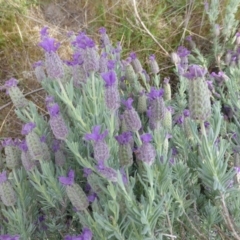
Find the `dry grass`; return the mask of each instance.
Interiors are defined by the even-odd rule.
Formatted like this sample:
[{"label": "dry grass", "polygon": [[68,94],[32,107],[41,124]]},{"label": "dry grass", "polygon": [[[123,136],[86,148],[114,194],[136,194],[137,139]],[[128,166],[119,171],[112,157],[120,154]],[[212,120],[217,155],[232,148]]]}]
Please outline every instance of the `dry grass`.
[{"label": "dry grass", "polygon": [[[163,76],[172,75],[171,64],[168,54],[174,50],[184,39],[186,35],[193,34],[195,39],[202,41],[203,33],[205,30],[205,20],[202,13],[202,3],[196,4],[197,1],[192,0],[187,4],[182,0],[171,1],[145,0],[135,1],[137,0],[93,0],[87,0],[83,1],[75,0],[36,0],[35,4],[26,5],[34,1],[26,0],[9,0],[8,6],[5,6],[6,11],[0,16],[0,20],[4,20],[4,24],[0,24],[0,63],[1,67],[0,78],[0,85],[3,85],[5,81],[11,77],[16,77],[19,81],[19,85],[24,93],[30,93],[41,86],[36,82],[32,69],[32,64],[37,61],[43,58],[43,53],[38,46],[40,29],[44,26],[49,26],[51,35],[59,40],[62,46],[59,50],[60,56],[64,59],[68,58],[71,51],[68,44],[67,32],[72,31],[78,32],[85,29],[93,38],[98,39],[98,30],[100,26],[105,26],[113,42],[121,41],[124,50],[123,57],[126,57],[130,51],[136,51],[142,62],[145,68],[147,68],[147,58],[149,54],[155,54],[158,60],[161,71]],[[1,110],[1,107],[10,101],[9,97],[2,92],[0,92],[0,137],[15,137],[20,136],[21,123],[17,118],[11,104]],[[45,108],[43,102],[44,96],[44,92],[37,92],[26,96],[31,100],[36,103],[40,110]]]}]

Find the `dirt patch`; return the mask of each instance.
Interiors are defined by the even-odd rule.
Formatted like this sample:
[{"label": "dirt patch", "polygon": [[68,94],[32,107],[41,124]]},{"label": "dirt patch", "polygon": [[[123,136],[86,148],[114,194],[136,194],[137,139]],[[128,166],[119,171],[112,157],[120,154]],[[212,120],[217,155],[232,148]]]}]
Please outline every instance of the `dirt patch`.
[{"label": "dirt patch", "polygon": [[[4,32],[5,42],[5,46],[0,47],[0,63],[1,67],[0,76],[0,86],[4,85],[5,81],[12,77],[19,79],[19,87],[23,92],[24,94],[28,94],[27,98],[38,105],[39,111],[44,111],[44,102],[45,94],[43,90],[35,93],[30,93],[42,86],[37,82],[32,68],[32,64],[37,61],[43,59],[43,53],[38,46],[40,29],[44,26],[48,26],[50,34],[58,40],[64,46],[68,45],[68,39],[67,34],[71,31],[78,32],[88,28],[88,24],[94,13],[89,5],[78,0],[61,0],[49,2],[42,1],[39,6],[31,7],[25,15],[16,15],[16,23],[11,30],[11,32]],[[6,95],[4,91],[0,91],[0,139],[6,137],[20,137],[22,124],[14,112],[14,108],[8,95]],[[69,56],[71,51],[69,47],[62,47],[59,50],[59,54],[63,59],[67,59]]]}]

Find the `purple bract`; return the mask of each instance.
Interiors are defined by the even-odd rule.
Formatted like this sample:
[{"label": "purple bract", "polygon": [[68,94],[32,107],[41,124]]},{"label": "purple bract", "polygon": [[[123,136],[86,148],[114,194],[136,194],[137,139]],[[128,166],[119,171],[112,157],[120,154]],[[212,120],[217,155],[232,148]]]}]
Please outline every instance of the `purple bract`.
[{"label": "purple bract", "polygon": [[57,43],[55,39],[47,36],[45,36],[39,44],[39,46],[43,48],[46,52],[50,53],[51,52],[56,52],[60,45],[60,43]]},{"label": "purple bract", "polygon": [[48,111],[51,117],[55,117],[55,116],[59,115],[60,111],[59,105],[56,103],[51,106],[48,106]]},{"label": "purple bract", "polygon": [[132,98],[128,98],[126,101],[122,101],[122,102],[128,110],[131,110],[132,108],[133,99]]},{"label": "purple bract", "polygon": [[108,135],[108,131],[106,130],[105,129],[104,133],[100,134],[101,126],[99,125],[95,126],[92,129],[92,133],[88,134],[85,134],[84,139],[88,141],[92,140],[95,141],[101,141]]},{"label": "purple bract", "polygon": [[0,174],[0,184],[6,182],[7,180],[7,172],[5,171],[1,173]]},{"label": "purple bract", "polygon": [[32,122],[28,122],[30,123],[25,124],[22,129],[21,134],[26,135],[32,131],[36,126],[36,124]]},{"label": "purple bract", "polygon": [[101,75],[106,84],[105,83],[105,87],[109,87],[114,85],[117,79],[116,80],[116,75],[114,71],[110,71],[106,73],[102,73]]},{"label": "purple bract", "polygon": [[18,82],[18,80],[14,78],[13,78],[9,79],[9,80],[5,82],[4,87],[8,88],[17,86]]},{"label": "purple bract", "polygon": [[68,177],[62,176],[59,177],[59,182],[63,185],[73,185],[74,181],[74,174],[75,176],[74,170],[70,170],[68,174]]},{"label": "purple bract", "polygon": [[189,55],[190,53],[190,51],[186,48],[182,46],[179,46],[177,50],[177,52],[178,56],[182,58],[183,57],[185,57]]},{"label": "purple bract", "polygon": [[151,141],[152,139],[152,135],[149,133],[145,134],[144,134],[140,136],[140,137],[142,141],[142,142],[147,143]]},{"label": "purple bract", "polygon": [[161,89],[157,90],[156,88],[152,87],[151,86],[150,94],[149,92],[148,97],[152,100],[156,99],[163,96],[164,94],[164,89]]},{"label": "purple bract", "polygon": [[132,133],[128,131],[129,132],[125,132],[120,135],[116,136],[115,135],[115,139],[119,142],[118,143],[122,145],[127,144],[132,140]]},{"label": "purple bract", "polygon": [[206,69],[198,65],[192,65],[190,66],[189,67],[188,72],[187,72],[184,74],[182,75],[190,80],[192,80],[196,78],[203,77],[206,75],[207,71]]}]

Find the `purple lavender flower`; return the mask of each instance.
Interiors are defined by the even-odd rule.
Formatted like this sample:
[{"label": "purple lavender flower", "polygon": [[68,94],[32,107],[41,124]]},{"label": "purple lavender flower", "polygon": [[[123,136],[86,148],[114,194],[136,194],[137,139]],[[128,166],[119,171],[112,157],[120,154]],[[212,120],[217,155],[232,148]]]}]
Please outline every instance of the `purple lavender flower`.
[{"label": "purple lavender flower", "polygon": [[99,125],[95,126],[92,129],[92,133],[88,134],[85,134],[85,135],[84,139],[88,141],[92,140],[95,141],[100,141],[104,140],[104,138],[108,135],[108,131],[106,130],[105,129],[104,133],[100,134],[101,126]]},{"label": "purple lavender flower", "polygon": [[104,73],[101,74],[102,77],[105,82],[105,87],[109,87],[115,85],[113,84],[117,83],[117,77],[115,72],[111,70],[111,71]]},{"label": "purple lavender flower", "polygon": [[10,182],[8,181],[6,171],[0,173],[0,197],[4,205],[9,206],[13,206],[16,202],[16,196],[12,186]]},{"label": "purple lavender flower", "polygon": [[45,99],[45,101],[47,105],[47,106],[53,104],[54,102],[54,97],[52,96],[47,96]]},{"label": "purple lavender flower", "polygon": [[131,146],[133,142],[132,133],[130,132],[125,132],[120,135],[114,137],[118,141],[119,145],[119,161],[121,166],[131,166],[133,162],[133,157],[132,150]]},{"label": "purple lavender flower", "polygon": [[152,139],[152,135],[149,133],[141,135],[141,137],[140,137],[143,143],[147,143],[151,141]]},{"label": "purple lavender flower", "polygon": [[84,171],[84,175],[82,176],[87,177],[88,177],[88,174],[89,176],[92,172],[93,171],[89,168],[84,168],[83,171]]},{"label": "purple lavender flower", "polygon": [[132,106],[133,100],[134,99],[130,98],[127,101],[123,101],[124,106],[125,105],[127,109],[123,112],[125,122],[127,127],[129,131],[133,131],[134,132],[138,131],[141,127],[142,126],[140,118],[138,114],[134,108]]},{"label": "purple lavender flower", "polygon": [[88,141],[93,140],[94,142],[93,148],[94,152],[94,158],[98,161],[104,160],[102,161],[104,161],[108,159],[109,157],[109,149],[104,139],[107,136],[108,132],[109,131],[105,130],[104,133],[100,134],[101,126],[97,125],[92,128],[92,133],[88,134],[85,134],[84,139]]},{"label": "purple lavender flower", "polygon": [[90,193],[87,197],[89,202],[94,202],[97,197],[97,194],[95,193]]},{"label": "purple lavender flower", "polygon": [[4,172],[0,173],[0,184],[1,184],[7,181],[7,174],[5,170]]},{"label": "purple lavender flower", "polygon": [[122,168],[121,167],[120,172],[122,176],[122,180],[125,186],[126,185],[128,184],[128,178],[125,171],[124,172],[124,168]]},{"label": "purple lavender flower", "polygon": [[47,36],[48,35],[46,35],[39,44],[39,46],[43,48],[46,52],[50,53],[52,52],[56,52],[60,45],[60,43],[57,43],[55,39]]},{"label": "purple lavender flower", "polygon": [[18,82],[18,80],[14,78],[13,78],[9,79],[9,80],[5,82],[4,87],[5,85],[6,89],[10,89],[9,88],[17,86]]},{"label": "purple lavender flower", "polygon": [[63,176],[60,176],[59,178],[59,182],[63,185],[73,185],[74,181],[74,174],[75,176],[74,170],[70,170],[67,177]]},{"label": "purple lavender flower", "polygon": [[133,53],[130,53],[130,57],[131,61],[130,59],[132,65],[135,72],[136,73],[141,73],[143,69],[141,64],[138,58],[137,57],[135,52],[131,52]]},{"label": "purple lavender flower", "polygon": [[37,62],[36,62],[33,64],[34,72],[38,82],[42,82],[46,77],[46,75],[44,69],[44,65],[43,61],[39,61]]},{"label": "purple lavender flower", "polygon": [[60,140],[65,140],[68,134],[68,129],[60,112],[60,109],[58,104],[56,102],[55,104],[49,105],[48,106],[48,111],[50,115],[50,119],[49,121],[50,125],[55,137]]},{"label": "purple lavender flower", "polygon": [[17,86],[18,80],[14,79],[16,78],[12,78],[5,82],[4,86],[1,87],[0,90],[6,90],[6,95],[7,93],[10,97],[13,103],[16,108],[22,108],[28,105],[28,101],[27,100],[24,96],[22,92]]},{"label": "purple lavender flower", "polygon": [[99,161],[97,166],[96,167],[97,171],[104,177],[109,180],[113,182],[117,182],[117,174],[116,170],[112,169],[114,168],[107,167],[105,166],[103,161]]},{"label": "purple lavender flower", "polygon": [[99,67],[99,71],[100,73],[104,73],[108,71],[108,54],[105,52],[103,52],[100,56]]},{"label": "purple lavender flower", "polygon": [[220,71],[216,74],[215,72],[210,73],[212,74],[210,75],[215,79],[216,83],[220,86],[222,86],[223,82],[227,80],[228,77],[226,76],[224,72]]},{"label": "purple lavender flower", "polygon": [[57,117],[55,116],[59,115],[60,111],[59,105],[57,103],[53,104],[53,105],[48,107],[48,111],[51,117]]},{"label": "purple lavender flower", "polygon": [[183,115],[185,118],[190,116],[190,111],[187,109],[186,108],[183,112]]},{"label": "purple lavender flower", "polygon": [[107,65],[108,70],[110,71],[114,69],[115,67],[115,65],[116,61],[114,60],[108,60]]},{"label": "purple lavender flower", "polygon": [[189,35],[185,38],[185,40],[190,42],[191,40],[192,42],[192,37],[193,36]]},{"label": "purple lavender flower", "polygon": [[177,50],[177,53],[180,58],[182,58],[187,56],[191,53],[188,49],[183,46],[179,46]]},{"label": "purple lavender flower", "polygon": [[92,240],[92,233],[90,229],[86,228],[84,228],[82,234],[80,235],[76,235],[78,236],[74,235],[72,236],[68,235],[64,237],[64,240]]},{"label": "purple lavender flower", "polygon": [[11,235],[8,234],[4,235],[0,235],[0,240],[20,240],[20,235]]},{"label": "purple lavender flower", "polygon": [[155,55],[153,54],[149,56],[149,60],[151,71],[153,74],[158,74],[158,73],[160,70],[158,65],[155,59]]},{"label": "purple lavender flower", "polygon": [[163,101],[164,90],[162,89],[157,90],[156,88],[152,87],[150,92],[148,95],[150,102],[151,115],[150,117],[152,120],[154,122],[162,120],[164,118],[165,112],[166,107],[165,106],[164,99]]},{"label": "purple lavender flower", "polygon": [[88,228],[84,228],[82,234],[82,240],[91,240],[92,238],[92,233],[90,229]]},{"label": "purple lavender flower", "polygon": [[201,67],[198,65],[192,65],[190,66],[189,67],[188,72],[187,72],[184,74],[182,75],[185,77],[189,79],[189,80],[193,80],[197,78],[202,78],[206,75],[207,71],[205,68]]},{"label": "purple lavender flower", "polygon": [[3,147],[10,146],[15,146],[15,144],[12,138],[7,138],[1,141]]},{"label": "purple lavender flower", "polygon": [[138,159],[144,162],[149,165],[152,165],[154,161],[156,156],[156,152],[153,146],[150,142],[152,139],[152,138],[151,134],[144,134],[140,136],[143,143],[138,149],[136,152],[137,156]]},{"label": "purple lavender flower", "polygon": [[90,38],[83,32],[81,32],[76,38],[74,42],[72,42],[73,45],[78,48],[84,60],[84,61],[83,65],[87,73],[94,71],[96,71],[95,72],[99,70],[99,56],[95,47],[95,45],[94,41]]},{"label": "purple lavender flower", "polygon": [[149,100],[154,100],[158,98],[163,96],[164,94],[164,89],[160,88],[162,89],[157,90],[156,88],[152,87],[151,86],[150,94],[149,92],[148,97],[151,99]]},{"label": "purple lavender flower", "polygon": [[116,61],[120,61],[121,57],[121,55],[122,47],[120,41],[119,43],[118,41],[117,46],[115,49],[114,48],[112,52]]},{"label": "purple lavender flower", "polygon": [[21,134],[26,135],[30,133],[31,131],[32,133],[32,131],[36,126],[36,124],[32,122],[28,122],[30,123],[25,124],[22,129]]},{"label": "purple lavender flower", "polygon": [[122,145],[128,144],[132,141],[133,137],[132,139],[132,133],[128,131],[129,132],[125,132],[120,135],[116,136],[115,135],[115,139],[119,142],[118,143]]},{"label": "purple lavender flower", "polygon": [[48,31],[49,28],[46,26],[44,27],[40,30],[41,39],[42,39],[49,36]]},{"label": "purple lavender flower", "polygon": [[110,40],[107,34],[106,28],[102,27],[99,29],[99,33],[101,34],[100,43],[102,44],[100,44],[102,48],[109,46],[111,46]]}]

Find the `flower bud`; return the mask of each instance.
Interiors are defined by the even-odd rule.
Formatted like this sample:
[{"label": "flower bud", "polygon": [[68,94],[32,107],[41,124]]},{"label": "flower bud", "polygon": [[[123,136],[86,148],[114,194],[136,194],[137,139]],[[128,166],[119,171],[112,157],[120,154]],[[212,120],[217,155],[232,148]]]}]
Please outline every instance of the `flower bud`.
[{"label": "flower bud", "polygon": [[172,111],[171,107],[167,107],[165,110],[165,112],[162,122],[162,126],[166,129],[171,132],[172,130]]},{"label": "flower bud", "polygon": [[127,108],[123,113],[126,125],[129,131],[135,132],[139,130],[140,129],[142,125],[141,126],[141,121],[139,116],[135,109],[132,106],[133,99],[129,98],[128,100],[124,102],[124,104]]},{"label": "flower bud", "polygon": [[68,129],[60,112],[60,108],[59,107],[56,103],[51,106],[48,106],[48,110],[50,115],[50,119],[49,122],[51,129],[52,130],[55,137],[60,140],[65,140],[68,134]]},{"label": "flower bud", "polygon": [[5,152],[6,158],[5,156],[6,165],[9,169],[13,169],[19,167],[20,165],[20,151],[16,148],[18,147],[12,146],[6,146],[5,148]]},{"label": "flower bud", "polygon": [[147,110],[147,99],[146,95],[144,91],[143,90],[140,94],[139,98],[138,96],[137,112],[141,114],[141,113],[145,113]]},{"label": "flower bud", "polygon": [[23,94],[17,86],[18,81],[16,79],[12,78],[5,82],[4,88],[6,89],[6,92],[10,97],[12,101],[14,106],[17,108],[23,108],[27,106],[28,105],[28,101],[24,96]]},{"label": "flower bud", "polygon": [[139,60],[136,55],[136,53],[132,52],[130,55],[131,61],[131,65],[132,65],[134,70],[136,74],[141,73],[143,69],[141,64]]},{"label": "flower bud", "polygon": [[45,78],[46,80],[46,75],[44,69],[44,65],[42,61],[39,61],[37,62],[33,65],[34,69],[34,71],[36,78],[39,83],[43,81]]},{"label": "flower bud", "polygon": [[32,161],[38,160],[42,160],[44,155],[42,148],[41,142],[39,136],[32,130],[37,126],[33,123],[31,122],[29,123],[28,123],[23,126],[22,133],[24,135],[26,135],[26,143],[30,154],[32,158]]},{"label": "flower bud", "polygon": [[97,161],[105,160],[104,161],[108,159],[110,155],[109,153],[109,149],[108,146],[104,140],[99,140],[101,141],[96,141],[93,146],[94,152],[94,159]]},{"label": "flower bud", "polygon": [[149,62],[151,71],[153,74],[158,74],[160,70],[158,65],[155,59],[155,55],[151,55],[149,58]]},{"label": "flower bud", "polygon": [[66,191],[67,195],[69,198],[72,204],[76,209],[78,211],[84,210],[88,208],[89,204],[88,200],[86,195],[82,189],[78,184],[74,183],[71,185],[67,185],[66,187]]},{"label": "flower bud", "polygon": [[119,152],[118,150],[119,157],[119,161],[121,166],[131,166],[133,163],[133,155],[131,147],[131,143],[133,139],[132,136],[131,132],[125,132],[120,135],[119,135],[114,138],[118,141],[119,145]]},{"label": "flower bud", "polygon": [[0,197],[4,205],[9,206],[13,206],[16,202],[16,198],[15,193],[12,186],[8,180],[7,179],[6,171],[4,171],[4,172],[0,174]]},{"label": "flower bud", "polygon": [[148,164],[148,165],[152,165],[155,159],[156,155],[156,151],[152,144],[149,142],[153,139],[152,138],[151,134],[145,134],[141,135],[142,144],[137,151],[137,155],[138,159]]},{"label": "flower bud", "polygon": [[105,166],[103,161],[99,161],[97,167],[96,166],[98,173],[99,171],[100,176],[101,174],[102,176],[110,181],[115,182],[117,182],[117,174],[116,170],[115,170],[112,168]]},{"label": "flower bud", "polygon": [[164,100],[167,101],[171,100],[171,87],[169,83],[169,78],[165,78],[164,81],[163,88],[164,86]]},{"label": "flower bud", "polygon": [[130,82],[131,83],[133,83],[137,80],[137,76],[131,64],[126,64],[125,69],[125,74],[126,80]]}]

